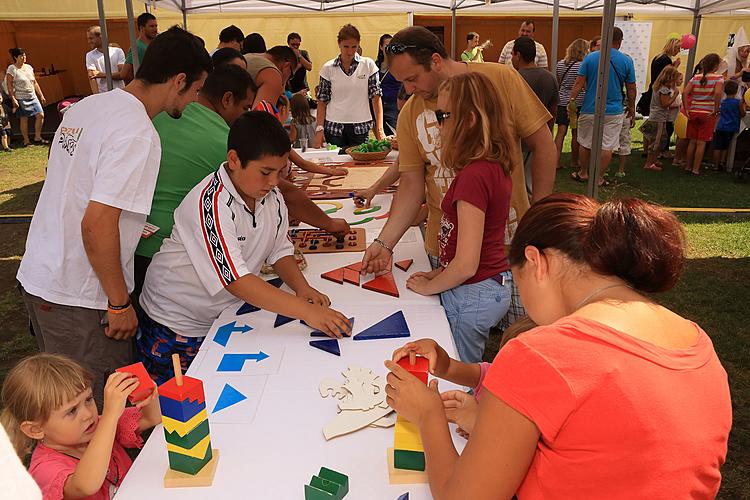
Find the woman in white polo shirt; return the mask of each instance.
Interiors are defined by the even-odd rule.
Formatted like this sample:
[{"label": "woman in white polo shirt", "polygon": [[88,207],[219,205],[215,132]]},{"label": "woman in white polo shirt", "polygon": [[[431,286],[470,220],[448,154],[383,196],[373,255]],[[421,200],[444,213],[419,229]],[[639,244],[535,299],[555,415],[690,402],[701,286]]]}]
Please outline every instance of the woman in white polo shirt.
[{"label": "woman in white polo shirt", "polygon": [[358,55],[357,51],[360,41],[360,33],[352,24],[342,26],[338,34],[339,56],[325,64],[320,71],[320,80],[317,95],[318,100],[316,133],[314,144],[316,148],[321,147],[324,141],[345,148],[358,145],[366,141],[373,124],[368,101],[371,99],[375,116],[375,135],[379,140],[385,137],[383,130],[383,112],[378,67],[372,59]]}]

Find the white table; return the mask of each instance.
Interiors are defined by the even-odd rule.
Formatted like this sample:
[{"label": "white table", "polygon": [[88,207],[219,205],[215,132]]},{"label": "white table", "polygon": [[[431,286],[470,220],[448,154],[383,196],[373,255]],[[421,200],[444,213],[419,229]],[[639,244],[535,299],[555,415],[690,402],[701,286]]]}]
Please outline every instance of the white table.
[{"label": "white table", "polygon": [[[393,269],[401,296],[397,299],[347,284],[339,285],[320,278],[320,273],[361,260],[363,253],[307,254],[308,267],[304,274],[312,285],[330,296],[334,308],[355,319],[354,334],[396,311],[403,311],[411,332],[411,338],[367,341],[339,340],[342,356],[338,357],[308,346],[310,329],[296,321],[274,329],[275,314],[264,311],[235,316],[241,301],[226,310],[215,323],[188,373],[204,381],[213,447],[221,451],[214,483],[210,488],[164,489],[161,481],[169,464],[162,426],[156,428],[117,493],[117,500],[172,499],[303,499],[303,487],[322,465],[349,476],[350,490],[346,500],[374,499],[394,499],[409,490],[411,500],[432,498],[427,485],[389,485],[385,450],[393,445],[393,428],[368,428],[326,442],[321,429],[336,414],[336,399],[320,397],[318,386],[323,378],[343,379],[340,373],[353,364],[367,368],[383,377],[388,373],[382,362],[408,340],[428,337],[434,339],[456,358],[455,349],[444,311],[437,297],[423,297],[406,289],[405,280],[411,272],[430,270],[419,229],[411,228],[395,249],[395,260],[414,258],[414,263],[408,273]],[[215,370],[222,356],[226,352],[255,353],[260,351],[271,356],[261,362],[246,362],[241,373],[228,375]],[[219,393],[227,382],[249,398],[233,407],[211,414]],[[233,334],[225,348],[212,340],[217,328],[232,321],[253,327],[251,332]],[[368,230],[367,240],[374,239],[385,221],[373,221],[361,226]],[[454,433],[454,441],[460,451],[466,442]],[[451,389],[450,384],[441,384],[441,390]]]}]

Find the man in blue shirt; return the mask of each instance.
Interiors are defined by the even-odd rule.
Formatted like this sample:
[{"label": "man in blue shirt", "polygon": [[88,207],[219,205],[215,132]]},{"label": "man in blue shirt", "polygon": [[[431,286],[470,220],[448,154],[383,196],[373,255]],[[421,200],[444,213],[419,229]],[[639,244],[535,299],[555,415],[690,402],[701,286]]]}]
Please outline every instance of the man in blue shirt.
[{"label": "man in blue shirt", "polygon": [[[619,149],[619,138],[624,118],[630,120],[634,119],[636,90],[634,65],[631,58],[619,51],[623,38],[623,32],[619,27],[614,28],[611,53],[602,145],[601,163],[602,167],[600,175],[605,171],[611,159],[613,151]],[[600,51],[595,51],[586,56],[580,67],[577,79],[570,95],[572,111],[575,114],[575,100],[581,91],[586,91],[578,123],[578,136],[581,170],[572,174],[574,179],[582,181],[587,180],[593,132],[596,92]],[[601,186],[604,181],[600,178],[598,182]],[[627,99],[627,108],[624,108],[624,103]]]}]

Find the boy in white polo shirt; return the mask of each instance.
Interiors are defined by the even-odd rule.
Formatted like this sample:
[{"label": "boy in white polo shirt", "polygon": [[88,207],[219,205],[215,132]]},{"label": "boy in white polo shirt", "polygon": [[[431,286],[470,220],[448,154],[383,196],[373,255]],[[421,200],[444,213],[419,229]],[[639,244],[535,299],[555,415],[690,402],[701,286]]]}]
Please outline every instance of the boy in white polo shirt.
[{"label": "boy in white polo shirt", "polygon": [[[227,161],[190,191],[175,212],[175,223],[170,237],[165,240],[149,266],[140,300],[142,310],[137,341],[140,358],[158,384],[170,378],[171,354],[178,352],[183,369],[187,369],[214,320],[238,298],[269,311],[302,320],[334,337],[351,330],[348,320],[340,313],[329,308],[330,299],[308,285],[293,256],[293,246],[288,237],[288,214],[283,198],[276,187],[280,171],[285,167],[290,149],[288,136],[276,118],[266,112],[252,111],[244,114],[234,122],[229,132]],[[272,264],[276,273],[297,295],[292,295],[269,284],[257,276],[265,261]]]}]

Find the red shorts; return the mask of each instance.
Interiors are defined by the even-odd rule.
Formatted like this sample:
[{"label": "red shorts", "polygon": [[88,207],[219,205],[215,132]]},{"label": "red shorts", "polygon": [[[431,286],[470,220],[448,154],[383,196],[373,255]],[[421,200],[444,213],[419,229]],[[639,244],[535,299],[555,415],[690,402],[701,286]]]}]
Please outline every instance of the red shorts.
[{"label": "red shorts", "polygon": [[691,112],[689,116],[686,133],[686,137],[689,139],[707,142],[712,140],[713,133],[716,125],[716,119],[715,115],[706,113],[699,113]]}]

